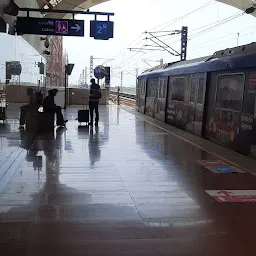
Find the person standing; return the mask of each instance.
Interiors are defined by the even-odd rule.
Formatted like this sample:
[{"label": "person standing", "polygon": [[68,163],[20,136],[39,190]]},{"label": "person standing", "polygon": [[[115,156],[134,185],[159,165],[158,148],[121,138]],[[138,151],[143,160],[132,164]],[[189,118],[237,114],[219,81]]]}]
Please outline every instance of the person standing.
[{"label": "person standing", "polygon": [[89,100],[89,105],[90,117],[90,121],[89,125],[93,125],[93,118],[94,110],[96,115],[95,121],[95,125],[96,127],[98,126],[99,118],[99,113],[98,111],[99,103],[101,96],[101,90],[99,85],[97,84],[96,83],[95,78],[91,79],[90,93]]},{"label": "person standing", "polygon": [[65,121],[62,114],[61,109],[62,109],[61,107],[56,105],[54,99],[54,98],[57,94],[58,90],[57,89],[53,89],[48,91],[48,95],[44,100],[43,104],[43,108],[44,112],[46,112],[54,114],[56,113],[57,117],[57,126],[65,126],[65,125],[67,122],[67,120]]}]

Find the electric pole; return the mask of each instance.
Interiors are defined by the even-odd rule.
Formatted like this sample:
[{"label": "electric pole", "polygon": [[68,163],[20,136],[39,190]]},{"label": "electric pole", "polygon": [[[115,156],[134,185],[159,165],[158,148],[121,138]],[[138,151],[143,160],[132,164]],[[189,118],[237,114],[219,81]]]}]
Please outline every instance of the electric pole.
[{"label": "electric pole", "polygon": [[188,32],[188,27],[183,26],[181,32],[181,51],[180,58],[181,56],[181,61],[185,61],[187,57],[187,48]]},{"label": "electric pole", "polygon": [[122,90],[123,82],[123,71],[121,71],[121,88]]},{"label": "electric pole", "polygon": [[90,56],[90,79],[92,79],[94,75],[93,64],[93,60],[94,60],[93,56]]}]

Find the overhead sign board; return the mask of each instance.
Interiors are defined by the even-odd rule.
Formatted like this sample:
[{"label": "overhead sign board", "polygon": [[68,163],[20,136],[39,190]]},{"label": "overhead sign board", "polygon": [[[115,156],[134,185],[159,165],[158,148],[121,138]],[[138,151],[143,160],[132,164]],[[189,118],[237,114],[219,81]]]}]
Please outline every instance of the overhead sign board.
[{"label": "overhead sign board", "polygon": [[33,34],[44,35],[67,36],[78,36],[83,37],[84,35],[84,21],[82,20],[78,20],[56,19],[36,18],[26,17],[18,17],[17,20],[16,26],[16,30],[18,34]]},{"label": "overhead sign board", "polygon": [[114,34],[114,23],[110,21],[102,21],[94,20],[90,22],[90,37],[93,37],[94,39],[101,40],[107,40],[111,38],[113,38]]}]

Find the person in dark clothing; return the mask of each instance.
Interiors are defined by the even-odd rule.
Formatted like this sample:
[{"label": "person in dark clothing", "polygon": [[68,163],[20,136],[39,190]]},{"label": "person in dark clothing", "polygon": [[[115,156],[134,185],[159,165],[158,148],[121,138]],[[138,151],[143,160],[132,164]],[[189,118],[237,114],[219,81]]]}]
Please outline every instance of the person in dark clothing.
[{"label": "person in dark clothing", "polygon": [[101,90],[99,85],[97,83],[96,85],[95,79],[91,79],[90,95],[89,100],[90,119],[90,121],[89,125],[93,125],[93,112],[95,111],[96,116],[95,121],[95,126],[98,126],[99,118],[99,114],[98,109],[99,103],[101,96]]},{"label": "person in dark clothing", "polygon": [[29,112],[36,112],[38,109],[37,99],[35,91],[31,88],[28,88],[27,90],[28,104],[20,107],[20,129],[24,129],[24,126],[26,122],[27,114]]},{"label": "person in dark clothing", "polygon": [[56,105],[54,101],[54,97],[56,96],[58,91],[57,89],[53,89],[48,91],[48,95],[44,100],[43,104],[43,108],[44,112],[46,112],[54,114],[56,113],[57,117],[57,126],[65,126],[67,120],[65,121],[62,114],[61,109],[62,109],[61,107]]},{"label": "person in dark clothing", "polygon": [[97,133],[93,134],[93,129],[90,129],[90,134],[88,146],[89,150],[90,168],[93,169],[94,169],[96,162],[99,162],[100,160],[101,155],[100,142],[100,137],[98,132],[98,128],[96,126],[96,132]]}]

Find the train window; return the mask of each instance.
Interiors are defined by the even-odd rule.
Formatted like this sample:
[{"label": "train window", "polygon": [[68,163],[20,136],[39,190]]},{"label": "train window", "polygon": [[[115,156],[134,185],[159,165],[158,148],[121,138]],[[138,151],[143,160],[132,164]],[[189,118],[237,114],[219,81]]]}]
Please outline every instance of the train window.
[{"label": "train window", "polygon": [[216,107],[222,109],[223,109],[240,112],[242,108],[243,98],[244,89],[245,75],[243,74],[230,74],[226,75],[220,75],[218,78],[217,88],[216,103]]},{"label": "train window", "polygon": [[183,102],[184,101],[185,93],[185,82],[186,82],[185,78],[175,78],[173,81],[173,87],[172,96],[172,100],[181,101]]},{"label": "train window", "polygon": [[157,97],[157,92],[159,83],[159,79],[149,79],[148,81],[147,90],[148,88],[147,93],[147,97]]},{"label": "train window", "polygon": [[197,80],[196,78],[192,78],[191,80],[190,93],[190,101],[191,103],[195,103],[196,91]]},{"label": "train window", "polygon": [[162,96],[163,81],[163,79],[161,78],[159,78],[159,82],[158,93],[158,98],[161,98]]},{"label": "train window", "polygon": [[162,93],[163,91],[162,98],[166,98],[167,90],[167,86],[168,80],[166,76],[164,79],[163,77],[163,88]]},{"label": "train window", "polygon": [[145,80],[141,80],[140,85],[140,95],[145,95],[145,91],[146,87],[145,85],[147,84],[145,83],[146,81]]},{"label": "train window", "polygon": [[200,78],[199,81],[198,87],[197,98],[197,103],[199,104],[203,104],[204,100],[205,86],[205,80],[204,78]]}]

